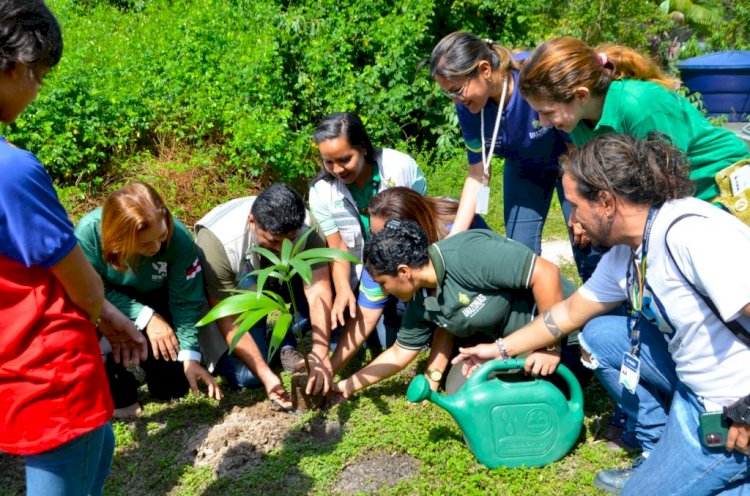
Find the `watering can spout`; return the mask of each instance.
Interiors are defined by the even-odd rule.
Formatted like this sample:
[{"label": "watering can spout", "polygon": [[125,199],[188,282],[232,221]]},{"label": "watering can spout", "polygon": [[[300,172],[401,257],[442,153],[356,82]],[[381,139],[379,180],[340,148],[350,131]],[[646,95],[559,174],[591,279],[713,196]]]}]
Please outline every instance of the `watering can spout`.
[{"label": "watering can spout", "polygon": [[425,400],[429,400],[452,414],[456,413],[453,399],[449,396],[444,396],[431,390],[428,380],[424,376],[420,375],[413,379],[407,391],[407,398],[409,402],[417,403]]}]

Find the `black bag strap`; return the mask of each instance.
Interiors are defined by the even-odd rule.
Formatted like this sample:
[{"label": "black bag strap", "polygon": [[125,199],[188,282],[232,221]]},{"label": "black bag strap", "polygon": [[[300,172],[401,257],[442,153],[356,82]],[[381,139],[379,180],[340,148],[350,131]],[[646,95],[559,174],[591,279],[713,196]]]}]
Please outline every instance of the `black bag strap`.
[{"label": "black bag strap", "polygon": [[705,216],[693,213],[686,213],[674,219],[668,227],[665,234],[665,244],[668,253],[674,265],[681,276],[688,284],[695,293],[699,295],[719,320],[722,321],[729,330],[734,333],[737,338],[747,346],[750,347],[750,332],[746,329],[738,321],[734,320],[728,322],[724,321],[715,305],[711,299],[701,291],[687,278],[677,262],[672,252],[667,239],[669,232],[674,225],[681,220],[687,217],[699,217],[706,218]]}]

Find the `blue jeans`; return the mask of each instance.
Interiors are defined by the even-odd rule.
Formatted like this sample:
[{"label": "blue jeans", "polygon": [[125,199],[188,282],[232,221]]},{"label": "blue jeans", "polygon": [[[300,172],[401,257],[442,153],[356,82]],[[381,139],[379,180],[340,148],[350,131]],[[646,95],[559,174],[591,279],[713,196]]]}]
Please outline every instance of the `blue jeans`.
[{"label": "blue jeans", "polygon": [[588,322],[579,336],[581,347],[591,355],[591,361],[583,363],[592,368],[597,378],[615,402],[627,415],[627,431],[634,434],[635,440],[628,439],[628,443],[640,445],[644,452],[651,452],[661,436],[666,423],[669,404],[678,381],[675,371],[675,365],[667,348],[667,343],[660,331],[654,326],[643,319],[641,323],[640,343],[640,380],[634,395],[618,382],[623,355],[631,349],[627,316],[601,316]]},{"label": "blue jeans", "polygon": [[[506,159],[504,169],[504,185],[503,189],[504,201],[504,218],[507,237],[524,244],[537,254],[541,255],[542,232],[555,189],[561,205],[566,225],[570,215],[570,203],[565,199],[558,166],[534,167]],[[580,277],[584,282],[590,277],[602,255],[589,247],[582,249],[572,244],[573,253]]]},{"label": "blue jeans", "polygon": [[[235,355],[227,351],[220,359],[217,364],[215,372],[227,379],[233,389],[248,388],[254,388],[262,385],[260,379]],[[260,352],[265,359],[268,353],[268,344],[266,336],[266,328],[265,323],[259,323],[252,327],[249,332]]]},{"label": "blue jeans", "polygon": [[27,495],[32,496],[38,495],[51,496],[77,496],[100,495],[105,481],[109,474],[113,456],[115,440],[111,425],[108,423],[59,447],[39,454],[25,457]]},{"label": "blue jeans", "polygon": [[702,446],[699,440],[699,415],[706,410],[695,395],[685,385],[679,384],[673,399],[667,423],[662,436],[649,456],[634,472],[623,489],[622,495],[634,495],[641,496],[649,494],[668,495],[746,495],[750,494],[750,460],[747,455],[734,451],[728,453],[723,446],[711,449]]}]

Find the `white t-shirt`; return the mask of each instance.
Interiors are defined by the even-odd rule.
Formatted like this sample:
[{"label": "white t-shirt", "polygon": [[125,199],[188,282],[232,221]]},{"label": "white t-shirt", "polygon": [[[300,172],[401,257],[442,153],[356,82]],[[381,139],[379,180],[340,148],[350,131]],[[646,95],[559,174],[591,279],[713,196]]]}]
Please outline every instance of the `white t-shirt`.
[{"label": "white t-shirt", "polygon": [[[731,403],[750,394],[750,349],[733,334],[684,280],[673,264],[665,245],[666,230],[674,219],[685,213],[696,213],[704,217],[687,217],[674,224],[669,233],[669,245],[676,260],[686,277],[713,301],[725,321],[737,318],[744,328],[750,330],[750,318],[739,313],[750,301],[750,265],[747,258],[750,251],[750,229],[733,216],[703,201],[693,198],[665,202],[655,218],[648,246],[643,315],[658,326],[669,343],[669,350],[675,362],[678,378],[704,400],[709,410]],[[593,276],[579,289],[581,296],[591,301],[610,302],[626,300],[628,287],[626,279],[631,253],[629,246],[618,245],[603,256]],[[638,248],[636,256],[639,262],[642,248]]]}]

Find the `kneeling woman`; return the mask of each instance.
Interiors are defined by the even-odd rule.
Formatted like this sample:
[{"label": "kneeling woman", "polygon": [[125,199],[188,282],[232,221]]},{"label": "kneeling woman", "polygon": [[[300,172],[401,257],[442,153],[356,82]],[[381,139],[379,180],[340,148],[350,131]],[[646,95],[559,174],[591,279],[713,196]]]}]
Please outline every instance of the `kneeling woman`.
[{"label": "kneeling woman", "polygon": [[[148,359],[141,363],[151,396],[161,401],[183,396],[190,388],[198,392],[197,379],[207,384],[209,396],[220,399],[222,395],[213,378],[201,364],[195,323],[201,318],[205,303],[202,276],[192,235],[182,223],[171,215],[158,194],[150,185],[135,181],[112,193],[105,201],[104,207],[93,210],[81,219],[75,231],[85,254],[104,282],[106,300],[101,316],[117,327],[134,326],[147,334],[149,349]],[[133,375],[109,356],[106,366],[117,417],[136,415],[141,411],[137,401],[137,383]]]},{"label": "kneeling woman", "polygon": [[[573,292],[573,285],[561,278],[557,266],[537,256],[527,247],[488,230],[473,230],[460,233],[429,246],[426,234],[413,222],[391,220],[368,240],[364,249],[365,267],[387,294],[391,294],[408,303],[395,344],[358,372],[336,383],[334,389],[347,398],[357,391],[398,372],[416,357],[424,346],[428,345],[436,328],[441,327],[458,338],[480,338],[488,341],[511,333],[529,322],[537,311],[543,311]],[[560,348],[532,352],[527,358],[533,374],[550,374],[560,362]]]}]

